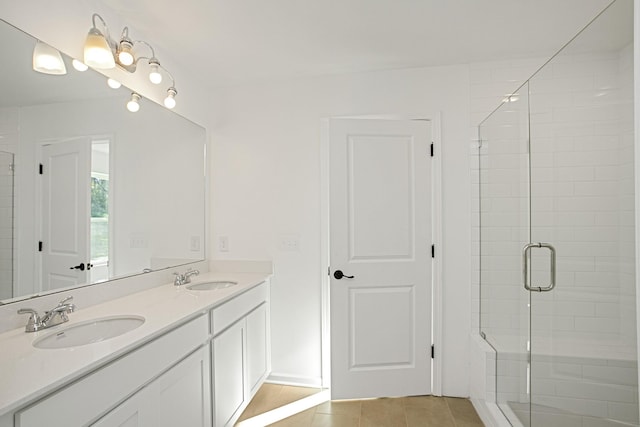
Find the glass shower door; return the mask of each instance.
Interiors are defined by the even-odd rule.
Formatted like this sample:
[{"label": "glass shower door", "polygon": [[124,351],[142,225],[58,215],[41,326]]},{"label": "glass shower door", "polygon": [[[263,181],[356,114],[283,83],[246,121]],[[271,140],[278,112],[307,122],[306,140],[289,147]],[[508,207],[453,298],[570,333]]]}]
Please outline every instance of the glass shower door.
[{"label": "glass shower door", "polygon": [[529,343],[530,329],[529,314],[530,294],[522,289],[521,249],[529,242],[529,143],[528,88],[526,84],[512,94],[506,95],[502,103],[479,127],[480,150],[479,157],[480,263],[480,330],[485,339],[495,350],[495,384],[488,384],[494,388],[496,403],[514,426],[529,422]]},{"label": "glass shower door", "polygon": [[[531,426],[581,426],[606,427],[638,425],[638,395],[636,342],[635,279],[633,76],[632,1],[618,0],[530,79],[531,155],[531,242],[549,242],[556,248],[555,289],[549,292],[531,292]],[[532,251],[530,273],[532,282],[543,286],[550,281],[552,273],[548,251]]]}]

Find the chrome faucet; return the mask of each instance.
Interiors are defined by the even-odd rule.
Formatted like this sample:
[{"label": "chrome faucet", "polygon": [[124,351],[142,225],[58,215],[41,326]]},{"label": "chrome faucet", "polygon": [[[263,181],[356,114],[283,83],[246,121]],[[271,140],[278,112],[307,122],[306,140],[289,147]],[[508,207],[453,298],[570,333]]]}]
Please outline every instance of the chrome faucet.
[{"label": "chrome faucet", "polygon": [[196,270],[190,269],[185,272],[186,273],[181,274],[176,272],[172,273],[176,276],[174,280],[174,284],[175,286],[179,286],[190,283],[191,281],[191,276],[198,275],[200,271]]},{"label": "chrome faucet", "polygon": [[27,332],[34,332],[54,326],[55,326],[68,321],[68,313],[75,311],[75,305],[69,302],[73,300],[73,296],[69,296],[60,301],[57,306],[50,310],[45,312],[44,316],[40,316],[36,310],[29,308],[23,308],[18,310],[17,314],[30,314],[25,330]]}]

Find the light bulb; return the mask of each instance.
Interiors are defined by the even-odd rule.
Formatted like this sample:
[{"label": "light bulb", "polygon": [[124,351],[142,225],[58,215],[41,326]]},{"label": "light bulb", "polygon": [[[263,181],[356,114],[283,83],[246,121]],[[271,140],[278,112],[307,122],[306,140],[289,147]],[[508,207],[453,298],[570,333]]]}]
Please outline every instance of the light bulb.
[{"label": "light bulb", "polygon": [[117,89],[121,87],[121,83],[118,81],[114,79],[110,78],[108,78],[107,81],[108,86],[113,89]]},{"label": "light bulb", "polygon": [[159,64],[155,59],[154,61],[153,59],[149,61],[150,69],[149,78],[152,83],[157,84],[161,83],[162,81],[162,76],[159,71]]},{"label": "light bulb", "polygon": [[120,41],[118,52],[118,61],[122,64],[128,66],[134,64],[134,57],[131,50],[133,46],[129,40],[124,39]]},{"label": "light bulb", "polygon": [[57,75],[61,75],[66,74],[66,67],[59,51],[45,43],[37,40],[33,53],[33,69],[41,73]]},{"label": "light bulb", "polygon": [[94,27],[88,33],[84,48],[84,63],[92,67],[99,69],[109,69],[115,67],[115,61],[110,47],[107,41],[101,32]]},{"label": "light bulb", "polygon": [[120,63],[127,66],[133,64],[134,60],[133,55],[129,52],[123,52],[125,51],[118,53],[118,58]]},{"label": "light bulb", "polygon": [[175,97],[177,95],[177,91],[175,90],[176,89],[172,87],[167,90],[167,96],[164,100],[164,104],[166,108],[171,109],[172,109],[176,106],[176,102]]},{"label": "light bulb", "polygon": [[83,72],[87,70],[88,68],[88,66],[82,62],[76,59],[73,59],[72,62],[73,67],[78,71]]},{"label": "light bulb", "polygon": [[127,109],[131,112],[135,112],[139,111],[140,107],[139,101],[141,97],[136,93],[132,93],[131,98],[128,102],[127,105]]}]

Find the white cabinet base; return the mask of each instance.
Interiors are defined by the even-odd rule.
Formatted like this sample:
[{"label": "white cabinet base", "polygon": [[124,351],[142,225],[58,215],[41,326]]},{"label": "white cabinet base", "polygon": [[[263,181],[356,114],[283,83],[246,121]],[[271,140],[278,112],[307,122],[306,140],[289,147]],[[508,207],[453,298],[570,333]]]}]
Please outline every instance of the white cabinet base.
[{"label": "white cabinet base", "polygon": [[214,417],[216,427],[228,427],[234,424],[264,381],[270,371],[269,320],[269,284],[266,282],[226,303],[221,309],[214,309],[211,316],[214,335],[212,346],[212,358]]},{"label": "white cabinet base", "polygon": [[209,354],[209,344],[196,351],[96,422],[92,427],[173,427],[177,426],[204,427],[211,426],[211,414]]}]

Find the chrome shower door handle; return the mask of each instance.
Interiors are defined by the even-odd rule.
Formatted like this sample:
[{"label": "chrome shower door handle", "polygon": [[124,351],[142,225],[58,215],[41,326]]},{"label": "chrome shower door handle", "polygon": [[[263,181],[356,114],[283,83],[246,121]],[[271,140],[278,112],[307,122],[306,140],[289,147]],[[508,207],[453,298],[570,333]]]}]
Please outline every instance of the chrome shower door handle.
[{"label": "chrome shower door handle", "polygon": [[[523,280],[524,288],[529,291],[542,292],[547,292],[552,290],[555,288],[556,280],[556,252],[554,247],[548,243],[531,243],[523,246]],[[533,248],[544,248],[550,250],[550,284],[544,287],[536,286],[532,286],[529,282],[529,251]]]}]

